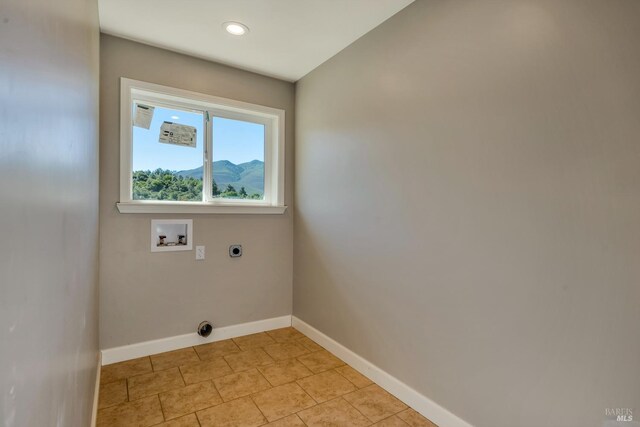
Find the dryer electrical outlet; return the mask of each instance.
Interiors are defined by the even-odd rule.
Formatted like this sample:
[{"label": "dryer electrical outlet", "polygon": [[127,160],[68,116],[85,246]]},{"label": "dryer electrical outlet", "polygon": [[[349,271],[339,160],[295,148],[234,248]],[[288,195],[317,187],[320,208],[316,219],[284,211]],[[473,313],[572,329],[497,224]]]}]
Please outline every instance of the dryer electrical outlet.
[{"label": "dryer electrical outlet", "polygon": [[242,255],[242,246],[240,245],[231,245],[229,248],[229,253],[230,257],[241,257]]}]

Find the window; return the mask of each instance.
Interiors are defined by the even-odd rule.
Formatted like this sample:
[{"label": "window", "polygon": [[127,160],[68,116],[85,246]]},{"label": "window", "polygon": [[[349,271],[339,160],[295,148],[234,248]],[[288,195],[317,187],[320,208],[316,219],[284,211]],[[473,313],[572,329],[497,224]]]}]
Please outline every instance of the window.
[{"label": "window", "polygon": [[121,175],[119,212],[124,213],[281,213],[287,208],[284,204],[284,113],[285,111],[122,78],[121,83]]}]

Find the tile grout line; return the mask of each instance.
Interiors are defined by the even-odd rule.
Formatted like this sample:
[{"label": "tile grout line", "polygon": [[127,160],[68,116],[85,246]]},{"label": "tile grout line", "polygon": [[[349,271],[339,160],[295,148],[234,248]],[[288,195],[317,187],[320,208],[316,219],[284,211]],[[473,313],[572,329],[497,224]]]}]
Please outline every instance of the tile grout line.
[{"label": "tile grout line", "polygon": [[[297,415],[302,412],[312,409],[321,405],[341,399],[345,401],[348,404],[353,407],[346,399],[343,399],[343,396],[338,396],[308,408],[306,408],[295,413]],[[366,420],[370,422],[369,426],[370,425],[374,423],[367,417],[354,407],[355,410],[363,416]],[[302,417],[298,416],[301,420],[304,424],[304,420],[302,420]]]},{"label": "tile grout line", "polygon": [[[282,386],[293,383],[297,384],[300,388],[315,404],[307,408],[303,409],[300,411],[294,412],[276,420],[274,420],[273,422],[278,421],[292,415],[296,415],[303,423],[306,427],[307,424],[297,415],[298,412],[318,406],[318,402],[312,397],[308,394],[309,393],[297,383],[297,379],[284,384],[282,384],[278,386],[273,386],[259,369],[257,369],[257,370],[262,377],[272,386],[269,390],[273,389],[273,388]],[[251,398],[255,405],[258,409],[263,415],[267,421],[266,425],[272,422],[272,420],[271,422],[262,411],[257,403],[256,403],[254,398],[253,397],[258,393],[251,394]],[[303,363],[297,360],[297,357],[290,357],[292,358],[282,359],[284,360],[288,360],[293,359],[299,362],[299,363]],[[266,349],[265,351],[263,346],[262,348],[265,352],[266,354]],[[275,363],[279,362],[280,361],[275,361]],[[312,375],[310,376],[316,375],[312,373]]]},{"label": "tile grout line", "polygon": [[[254,398],[254,396],[261,392],[266,391],[272,390],[274,387],[273,385],[271,388],[258,392],[253,393],[249,395],[249,396],[256,407],[261,413],[267,422],[266,424],[262,424],[261,426],[264,426],[269,424],[273,422],[279,421],[292,415],[297,415],[298,412],[294,412],[283,417],[277,419],[273,421],[270,421],[264,413],[256,402]],[[282,384],[278,386],[277,387],[283,386],[289,384],[295,383],[295,381],[293,381],[288,383]],[[316,404],[308,408],[303,409],[303,410],[308,409],[310,409],[318,405]],[[315,402],[315,401],[312,397],[311,399]]]},{"label": "tile grout line", "polygon": [[296,414],[295,414],[298,418],[303,424],[304,426],[308,426],[308,425],[298,414],[297,412]]},{"label": "tile grout line", "polygon": [[[277,386],[273,386],[260,370],[259,368],[256,369],[259,374],[271,387],[268,389],[250,394],[249,396],[256,407],[261,413],[267,422],[266,424],[263,424],[263,426],[271,423],[272,422],[278,421],[287,417],[291,415],[297,414],[297,412],[292,413],[273,421],[270,421],[264,412],[260,408],[256,401],[255,402],[254,396],[261,392],[271,390],[276,387],[278,387],[289,384],[296,383],[296,380]],[[301,387],[297,385],[302,389],[304,393],[308,395],[316,404],[310,407],[304,409],[309,409],[313,407],[317,406],[317,402]],[[264,346],[260,348],[266,353]],[[275,363],[279,362],[274,360],[274,364]],[[294,360],[295,358],[289,358]],[[287,358],[283,360],[288,360]],[[303,420],[303,424],[305,424]]]},{"label": "tile grout line", "polygon": [[[227,355],[219,357],[225,362],[225,363],[229,368],[232,371],[230,372],[235,372],[229,363],[226,359],[225,356]],[[237,354],[235,353],[234,353],[232,354]],[[240,352],[242,352],[241,350]]]},{"label": "tile grout line", "polygon": [[[270,422],[264,413],[257,404],[252,396],[259,392],[255,392],[245,396],[238,397],[229,401],[230,402],[244,398],[248,397],[261,414],[266,421],[266,423],[260,425],[263,426],[269,424]],[[255,369],[258,373],[267,383],[271,387],[262,391],[270,390],[274,387],[271,384],[264,376],[260,371],[256,365]],[[240,372],[247,372],[243,371],[235,372],[231,367],[226,359],[223,356],[223,359],[227,364],[233,373],[229,375],[233,375]],[[234,344],[239,348],[241,353],[243,351],[238,344],[234,340]],[[214,386],[217,390],[217,387],[214,381]],[[224,402],[223,398],[223,404],[229,402]],[[256,347],[259,348],[263,347]]]},{"label": "tile grout line", "polygon": [[[383,421],[384,419],[379,421],[373,421],[350,402],[346,399],[344,399],[344,400],[360,413],[374,424],[378,422]],[[358,389],[350,393],[345,394],[344,396],[355,393],[359,391],[373,386],[377,386],[380,387],[379,385],[374,382],[373,383],[367,386],[360,389]],[[411,407],[407,405],[402,402],[401,403],[406,407],[394,413],[385,419],[393,417],[409,408]],[[383,389],[384,391],[392,397],[397,400],[398,399],[391,395]],[[405,421],[401,419],[401,421],[403,421],[404,422]]]},{"label": "tile grout line", "polygon": [[[350,402],[346,399],[344,399],[347,403],[348,404],[352,407],[359,413],[368,420],[371,421],[371,425],[375,424],[376,422],[372,420]],[[368,386],[366,387],[361,388],[363,389],[358,389],[350,393],[348,393],[341,397],[347,396],[346,395],[355,393],[368,387],[370,387]],[[395,415],[394,413],[392,416]]]},{"label": "tile grout line", "polygon": [[[333,370],[348,381],[353,385],[356,387],[356,391],[361,389],[367,387],[368,385],[364,387],[360,387],[351,380],[348,378],[343,374],[336,369],[340,368],[342,367],[336,367],[338,368],[333,368]],[[350,368],[350,365],[346,365],[344,366],[349,366]]]},{"label": "tile grout line", "polygon": [[[187,385],[186,380],[182,371],[181,366],[187,366],[185,365],[179,365],[177,367],[183,382],[185,385],[184,387],[188,386]],[[199,359],[200,359],[198,354],[194,347],[190,347],[194,352],[198,358]]]},{"label": "tile grout line", "polygon": [[410,425],[405,421],[399,417],[397,417],[397,414],[404,411],[401,411],[397,413],[378,422],[381,422],[393,418],[391,417],[395,417],[397,418],[403,423],[410,427]]},{"label": "tile grout line", "polygon": [[168,421],[165,415],[164,410],[162,405],[162,401],[160,400],[159,393],[156,396],[160,405],[161,412],[163,417],[163,422],[164,422]]},{"label": "tile grout line", "polygon": [[125,378],[125,383],[127,394],[127,398],[126,402],[131,402],[129,392],[129,377]]},{"label": "tile grout line", "polygon": [[[202,408],[186,414],[184,414],[172,419],[173,420],[181,418],[191,414],[195,415],[199,425],[200,423],[197,414],[197,412],[206,410],[214,407],[219,406],[225,403],[220,394],[212,378],[207,380],[201,381],[195,383],[186,385],[182,388],[185,388],[189,386],[198,384],[202,384],[206,382],[210,382],[220,397],[221,403],[216,404]],[[172,391],[179,390],[179,388],[170,390],[166,392]],[[165,420],[166,421],[172,421],[170,420]],[[162,400],[161,405],[162,407]]]},{"label": "tile grout line", "polygon": [[204,361],[196,348],[196,346],[192,346],[192,347],[195,352],[197,356],[200,361],[200,362]]},{"label": "tile grout line", "polygon": [[[249,399],[251,400],[254,405],[262,415],[266,421],[266,423],[260,425],[263,426],[269,424],[270,422],[269,420],[264,413],[260,408],[253,397],[256,393],[251,393],[253,394],[248,395]],[[269,390],[271,389],[266,389]]]}]

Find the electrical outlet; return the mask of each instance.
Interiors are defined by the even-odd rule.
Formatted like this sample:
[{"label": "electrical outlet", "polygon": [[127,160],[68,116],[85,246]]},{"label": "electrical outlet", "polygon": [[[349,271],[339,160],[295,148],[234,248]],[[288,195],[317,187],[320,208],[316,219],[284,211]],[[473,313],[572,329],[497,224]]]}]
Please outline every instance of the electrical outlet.
[{"label": "electrical outlet", "polygon": [[204,260],[205,258],[205,246],[196,246],[196,260]]}]

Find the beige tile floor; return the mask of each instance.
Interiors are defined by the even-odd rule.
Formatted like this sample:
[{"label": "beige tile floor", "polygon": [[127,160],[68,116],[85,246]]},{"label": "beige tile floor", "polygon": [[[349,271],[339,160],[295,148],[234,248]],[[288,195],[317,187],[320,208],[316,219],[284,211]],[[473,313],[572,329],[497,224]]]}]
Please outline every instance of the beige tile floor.
[{"label": "beige tile floor", "polygon": [[332,426],[437,427],[429,421],[295,329],[284,328],[140,358],[102,367],[99,400],[98,427],[136,426],[194,427],[257,426]]}]

